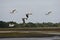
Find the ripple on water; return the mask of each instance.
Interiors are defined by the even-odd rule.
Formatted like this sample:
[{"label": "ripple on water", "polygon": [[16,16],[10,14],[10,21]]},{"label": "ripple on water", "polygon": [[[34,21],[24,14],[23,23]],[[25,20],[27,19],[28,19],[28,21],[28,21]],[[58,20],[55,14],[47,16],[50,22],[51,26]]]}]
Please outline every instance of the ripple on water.
[{"label": "ripple on water", "polygon": [[59,36],[56,36],[52,37],[47,37],[35,38],[0,38],[0,40],[60,40],[60,37]]}]

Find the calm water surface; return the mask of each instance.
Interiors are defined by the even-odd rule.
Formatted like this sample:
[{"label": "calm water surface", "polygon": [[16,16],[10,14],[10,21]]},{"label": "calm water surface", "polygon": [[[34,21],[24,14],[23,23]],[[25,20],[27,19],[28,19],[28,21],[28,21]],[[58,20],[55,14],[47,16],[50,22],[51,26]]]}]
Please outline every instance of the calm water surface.
[{"label": "calm water surface", "polygon": [[36,38],[0,38],[0,40],[60,40],[60,37],[58,36],[54,36],[56,37],[48,37]]}]

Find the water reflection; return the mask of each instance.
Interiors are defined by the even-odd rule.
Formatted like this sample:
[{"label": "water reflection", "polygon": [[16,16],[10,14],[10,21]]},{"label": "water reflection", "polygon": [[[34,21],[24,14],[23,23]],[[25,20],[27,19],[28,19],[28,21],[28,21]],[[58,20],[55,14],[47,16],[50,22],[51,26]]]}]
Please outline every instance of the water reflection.
[{"label": "water reflection", "polygon": [[59,36],[56,36],[52,37],[47,37],[35,38],[0,38],[0,40],[60,40],[60,37]]}]

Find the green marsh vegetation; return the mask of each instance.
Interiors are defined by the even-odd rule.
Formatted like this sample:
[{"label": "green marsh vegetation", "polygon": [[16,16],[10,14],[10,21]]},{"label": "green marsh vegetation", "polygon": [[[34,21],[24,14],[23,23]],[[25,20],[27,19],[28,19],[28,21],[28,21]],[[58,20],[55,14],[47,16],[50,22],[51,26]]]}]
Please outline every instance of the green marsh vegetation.
[{"label": "green marsh vegetation", "polygon": [[[25,26],[23,23],[19,23],[19,24],[15,22],[12,22],[14,24],[16,25],[12,28],[25,28],[23,27],[30,28],[41,27],[60,27],[60,23],[50,23],[52,22],[44,23],[46,22],[40,23],[36,23],[28,22],[30,23],[25,23]],[[9,23],[11,23],[11,22],[8,22],[0,21],[0,28],[9,28]]]}]

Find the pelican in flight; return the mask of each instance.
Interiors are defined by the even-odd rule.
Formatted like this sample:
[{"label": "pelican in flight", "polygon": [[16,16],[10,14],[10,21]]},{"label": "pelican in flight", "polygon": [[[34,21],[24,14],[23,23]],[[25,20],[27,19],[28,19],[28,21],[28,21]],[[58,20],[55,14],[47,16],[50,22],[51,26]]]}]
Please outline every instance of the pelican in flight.
[{"label": "pelican in flight", "polygon": [[10,13],[14,13],[16,10],[17,9],[13,9]]},{"label": "pelican in flight", "polygon": [[49,11],[46,15],[48,15],[53,12]]}]

